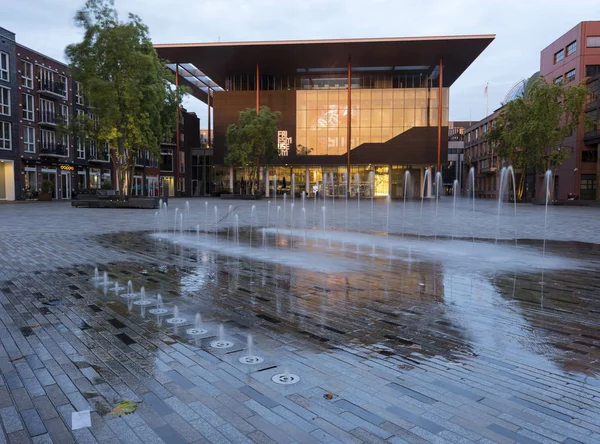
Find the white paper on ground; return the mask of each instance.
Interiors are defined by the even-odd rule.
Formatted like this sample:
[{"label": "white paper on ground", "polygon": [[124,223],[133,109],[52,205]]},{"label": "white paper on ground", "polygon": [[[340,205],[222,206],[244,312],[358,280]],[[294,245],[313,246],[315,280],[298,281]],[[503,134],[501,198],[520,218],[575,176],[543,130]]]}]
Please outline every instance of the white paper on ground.
[{"label": "white paper on ground", "polygon": [[81,428],[91,427],[91,421],[90,410],[85,410],[87,411],[72,412],[72,430],[83,429]]}]

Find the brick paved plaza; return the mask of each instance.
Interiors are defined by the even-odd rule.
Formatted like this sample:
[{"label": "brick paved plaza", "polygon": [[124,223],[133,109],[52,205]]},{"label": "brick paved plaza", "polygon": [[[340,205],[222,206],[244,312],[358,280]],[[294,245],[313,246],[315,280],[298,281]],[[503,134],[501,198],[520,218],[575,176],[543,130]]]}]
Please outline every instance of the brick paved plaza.
[{"label": "brick paved plaza", "polygon": [[[149,210],[75,209],[68,202],[1,204],[0,213],[0,443],[57,443],[342,442],[403,442],[600,443],[600,303],[599,208],[551,207],[548,212],[546,253],[542,253],[544,208],[530,205],[500,208],[494,202],[459,202],[455,211],[450,198],[436,203],[407,202],[377,202],[306,201],[305,206],[278,198],[276,203],[193,199],[187,212],[184,200],[172,200],[166,213]],[[114,282],[125,288],[129,279],[137,293],[143,285],[149,301],[161,295],[169,314],[161,317],[115,293]],[[72,431],[71,412],[91,410],[91,426]],[[109,411],[124,399],[139,402],[135,413],[118,417]],[[253,354],[265,359],[258,365],[241,364],[249,333],[253,338]],[[273,383],[272,376],[288,372],[299,376],[299,382],[287,386]],[[187,335],[197,313],[201,314],[206,335]],[[221,324],[230,349],[212,348]],[[167,323],[176,305],[184,323],[178,326]],[[111,281],[106,287],[93,279],[95,267]],[[182,236],[175,209],[182,215]],[[314,228],[327,228],[321,237]],[[237,242],[235,214],[240,228]]]}]

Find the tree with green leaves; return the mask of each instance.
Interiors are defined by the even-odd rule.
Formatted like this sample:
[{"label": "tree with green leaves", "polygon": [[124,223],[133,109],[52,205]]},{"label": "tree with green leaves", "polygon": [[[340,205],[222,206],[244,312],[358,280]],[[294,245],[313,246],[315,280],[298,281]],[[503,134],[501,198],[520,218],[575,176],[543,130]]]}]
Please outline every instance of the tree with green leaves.
[{"label": "tree with green leaves", "polygon": [[229,165],[239,165],[249,169],[250,188],[253,195],[255,186],[258,182],[261,162],[267,162],[276,158],[278,154],[276,136],[277,138],[277,123],[282,113],[274,112],[269,108],[263,105],[257,114],[255,109],[249,108],[241,112],[237,124],[230,124],[227,129],[226,136],[226,142],[228,150],[225,160]]},{"label": "tree with green leaves", "polygon": [[[87,0],[83,8],[78,11],[75,17],[76,25],[84,30],[83,41],[66,47],[66,54],[73,70],[74,77],[80,82],[84,95],[96,120],[83,125],[101,145],[108,147],[121,197],[131,193],[136,155],[141,151],[147,151],[158,158],[160,151],[160,142],[171,138],[175,131],[177,120],[177,109],[184,93],[183,88],[173,88],[173,76],[159,59],[150,39],[148,29],[137,15],[129,14],[125,22],[119,19],[113,0]],[[82,122],[78,122],[78,132],[82,127]]]},{"label": "tree with green leaves", "polygon": [[573,148],[565,143],[566,139],[582,125],[587,126],[584,110],[584,106],[588,92],[585,85],[566,85],[549,83],[542,77],[536,77],[528,82],[522,95],[505,104],[503,108],[488,134],[488,139],[499,156],[521,172],[517,193],[518,197],[522,198],[524,192],[526,172],[530,170],[540,173],[550,169],[555,170],[572,154]]}]

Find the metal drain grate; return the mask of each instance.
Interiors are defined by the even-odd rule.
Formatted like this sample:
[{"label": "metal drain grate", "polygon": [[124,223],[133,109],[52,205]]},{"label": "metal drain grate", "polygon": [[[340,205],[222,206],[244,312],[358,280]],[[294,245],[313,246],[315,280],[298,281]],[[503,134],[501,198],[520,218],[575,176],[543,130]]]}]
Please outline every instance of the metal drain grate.
[{"label": "metal drain grate", "polygon": [[186,333],[190,335],[203,335],[208,333],[208,331],[204,329],[196,328],[191,328],[186,330]]},{"label": "metal drain grate", "polygon": [[214,341],[210,343],[211,347],[219,349],[223,349],[230,348],[235,344],[233,342],[224,340],[217,340],[219,341]]},{"label": "metal drain grate", "polygon": [[264,362],[264,358],[257,356],[246,356],[239,358],[239,362],[243,364],[256,365]]},{"label": "metal drain grate", "polygon": [[281,374],[277,374],[275,375],[270,379],[274,382],[278,384],[287,385],[294,384],[298,382],[299,382],[300,378],[298,375],[287,373],[283,373]]}]

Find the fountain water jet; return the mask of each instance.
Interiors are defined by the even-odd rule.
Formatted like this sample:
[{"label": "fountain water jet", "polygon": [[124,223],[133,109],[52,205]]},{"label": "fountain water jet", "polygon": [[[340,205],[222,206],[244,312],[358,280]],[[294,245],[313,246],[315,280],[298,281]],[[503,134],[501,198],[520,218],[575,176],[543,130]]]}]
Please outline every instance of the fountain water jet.
[{"label": "fountain water jet", "polygon": [[162,315],[166,314],[170,311],[169,310],[163,307],[163,303],[162,298],[160,294],[158,294],[157,297],[156,308],[152,309],[149,310],[149,313],[157,315]]},{"label": "fountain water jet", "polygon": [[186,322],[185,318],[179,316],[179,310],[177,305],[175,305],[173,309],[173,317],[166,320],[167,323],[175,325],[178,325]]},{"label": "fountain water jet", "polygon": [[193,328],[186,329],[186,333],[193,336],[198,336],[206,334],[208,331],[202,327],[202,322],[200,313],[197,313],[195,317],[194,326]]},{"label": "fountain water jet", "polygon": [[264,358],[257,356],[253,355],[253,338],[251,334],[248,334],[247,351],[248,354],[244,356],[239,358],[239,362],[243,364],[255,365],[264,362]]},{"label": "fountain water jet", "polygon": [[223,324],[220,324],[219,329],[219,331],[218,340],[210,342],[210,346],[213,348],[222,349],[230,348],[235,344],[231,341],[229,341],[225,339],[224,328]]},{"label": "fountain water jet", "polygon": [[425,194],[426,187],[428,180],[429,177],[431,173],[429,168],[427,168],[424,174],[424,178],[422,188],[421,199],[420,216],[420,220],[418,234],[418,238],[416,239],[420,240],[421,234],[421,228],[423,225],[422,214],[423,216],[423,205]]},{"label": "fountain water jet", "polygon": [[133,302],[135,305],[144,306],[151,305],[152,303],[153,302],[147,299],[146,300],[145,287],[142,286],[140,290],[140,299]]}]

